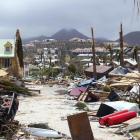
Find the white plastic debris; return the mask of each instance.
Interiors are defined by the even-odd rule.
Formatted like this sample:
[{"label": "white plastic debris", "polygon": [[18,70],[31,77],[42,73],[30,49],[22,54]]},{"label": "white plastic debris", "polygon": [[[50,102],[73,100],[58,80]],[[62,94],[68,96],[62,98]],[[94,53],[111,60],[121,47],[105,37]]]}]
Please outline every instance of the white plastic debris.
[{"label": "white plastic debris", "polygon": [[120,111],[126,109],[130,111],[134,111],[138,113],[139,112],[139,108],[138,104],[134,103],[132,103],[124,101],[115,101],[113,102],[107,102],[103,104],[105,104],[115,109],[115,110]]},{"label": "white plastic debris", "polygon": [[31,135],[36,136],[42,137],[55,138],[62,138],[63,137],[62,134],[56,131],[47,129],[36,128],[30,127],[22,127],[22,130],[28,131]]}]

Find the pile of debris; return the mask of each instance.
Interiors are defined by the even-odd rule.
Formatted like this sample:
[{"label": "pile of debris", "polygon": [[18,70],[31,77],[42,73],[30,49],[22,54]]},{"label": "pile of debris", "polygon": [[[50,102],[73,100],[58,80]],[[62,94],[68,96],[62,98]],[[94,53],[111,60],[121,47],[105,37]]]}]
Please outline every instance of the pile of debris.
[{"label": "pile of debris", "polygon": [[[69,83],[70,87],[69,85],[67,92],[69,97],[66,99],[71,100],[76,100],[76,106],[84,109],[86,107],[92,102],[96,102],[100,103],[98,110],[91,111],[89,108],[87,115],[92,116],[93,116],[92,120],[96,120],[95,121],[99,120],[100,127],[106,128],[111,127],[118,127],[118,130],[114,133],[125,133],[129,134],[128,131],[131,131],[140,128],[139,116],[140,96],[140,74],[119,66],[108,74],[109,78],[104,77],[100,79],[96,80],[94,78],[88,79],[84,79],[77,83],[76,85],[74,82]],[[71,131],[72,138],[76,133],[73,130],[69,130]],[[62,116],[61,120],[66,120],[67,118]],[[70,125],[74,125],[75,123],[75,119],[74,122],[71,122]],[[81,133],[77,131],[77,136],[77,138],[80,134]],[[92,134],[89,139],[93,139],[93,138]],[[91,118],[89,116],[89,120],[91,120]]]},{"label": "pile of debris", "polygon": [[15,129],[15,125],[17,128],[18,122],[16,122],[15,123],[14,118],[18,109],[19,103],[19,101],[17,97],[17,93],[15,92],[10,91],[4,92],[1,91],[0,94],[0,131],[1,129],[0,134],[5,136],[6,137],[10,136],[8,135],[12,135],[14,134],[13,129]]}]

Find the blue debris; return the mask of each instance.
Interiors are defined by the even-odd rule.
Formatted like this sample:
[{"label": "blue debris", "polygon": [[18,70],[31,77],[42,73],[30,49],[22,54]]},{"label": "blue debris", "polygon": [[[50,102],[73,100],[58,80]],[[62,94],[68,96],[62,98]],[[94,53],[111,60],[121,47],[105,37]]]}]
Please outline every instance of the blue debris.
[{"label": "blue debris", "polygon": [[96,79],[92,78],[87,80],[81,80],[83,81],[79,82],[77,87],[83,87],[92,86],[96,86],[96,84],[91,84],[96,81],[94,80]]}]

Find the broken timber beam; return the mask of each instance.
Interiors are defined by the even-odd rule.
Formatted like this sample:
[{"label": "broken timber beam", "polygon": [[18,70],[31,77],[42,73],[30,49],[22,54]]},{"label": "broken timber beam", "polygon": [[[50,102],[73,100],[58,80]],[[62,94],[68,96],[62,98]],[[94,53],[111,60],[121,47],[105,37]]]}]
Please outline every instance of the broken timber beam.
[{"label": "broken timber beam", "polygon": [[140,75],[139,77],[134,76],[130,76],[117,74],[109,74],[109,77],[119,77],[117,78],[121,77],[120,78],[122,77],[134,79],[140,79]]}]

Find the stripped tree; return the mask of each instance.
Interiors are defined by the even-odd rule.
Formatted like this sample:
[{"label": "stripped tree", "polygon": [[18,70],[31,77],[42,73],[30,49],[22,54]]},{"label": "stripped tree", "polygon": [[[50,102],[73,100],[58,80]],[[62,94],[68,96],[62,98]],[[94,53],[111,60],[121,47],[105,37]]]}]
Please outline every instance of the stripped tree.
[{"label": "stripped tree", "polygon": [[124,67],[124,63],[123,50],[123,34],[122,27],[122,23],[120,23],[120,33],[119,31],[120,39],[120,66]]},{"label": "stripped tree", "polygon": [[50,54],[49,58],[50,62],[49,60],[49,77],[50,75],[51,62],[52,58]]},{"label": "stripped tree", "polygon": [[93,28],[91,26],[91,30],[92,42],[92,47],[93,61],[93,76],[96,80],[97,79],[96,66],[96,57],[95,52],[94,39],[93,32]]},{"label": "stripped tree", "polygon": [[19,73],[18,64],[20,68],[23,69],[24,69],[23,56],[22,41],[20,36],[19,29],[18,29],[16,33],[16,40],[14,53],[15,63],[15,67],[16,73],[17,71],[16,77],[19,78]]}]

